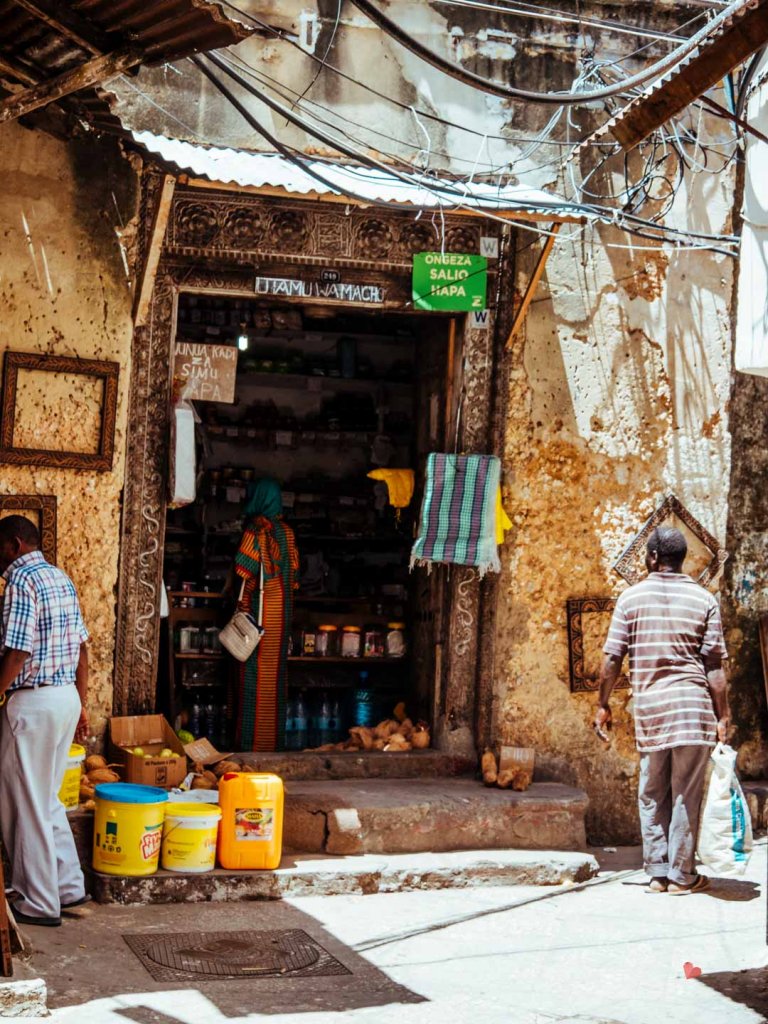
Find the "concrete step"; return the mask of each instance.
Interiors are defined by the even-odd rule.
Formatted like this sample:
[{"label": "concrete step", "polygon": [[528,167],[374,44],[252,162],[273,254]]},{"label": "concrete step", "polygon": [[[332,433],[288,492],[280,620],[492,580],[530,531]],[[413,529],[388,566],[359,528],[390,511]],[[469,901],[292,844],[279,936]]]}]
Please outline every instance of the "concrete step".
[{"label": "concrete step", "polygon": [[436,852],[474,849],[561,850],[583,850],[586,846],[584,817],[589,799],[583,791],[554,783],[534,783],[525,793],[487,788],[472,779],[423,779],[415,780],[378,780],[287,783],[283,846],[294,851],[333,854]]},{"label": "concrete step", "polygon": [[423,890],[488,886],[560,886],[584,882],[598,874],[598,863],[591,854],[575,852],[500,850],[495,852],[475,851],[434,854],[407,854],[383,857],[369,854],[353,857],[285,856],[279,869],[272,871],[229,871],[218,869],[206,874],[186,875],[162,870],[147,878],[128,878],[89,872],[89,888],[99,903],[149,904],[253,901],[305,896],[365,895]]},{"label": "concrete step", "polygon": [[381,752],[377,751],[354,753],[329,752],[241,753],[230,755],[232,760],[253,765],[257,771],[273,773],[287,781],[386,778],[390,779],[431,778],[448,778],[475,773],[476,761],[430,749],[401,752]]},{"label": "concrete step", "polygon": [[753,830],[762,833],[768,830],[768,780],[742,781],[742,787],[750,810]]}]

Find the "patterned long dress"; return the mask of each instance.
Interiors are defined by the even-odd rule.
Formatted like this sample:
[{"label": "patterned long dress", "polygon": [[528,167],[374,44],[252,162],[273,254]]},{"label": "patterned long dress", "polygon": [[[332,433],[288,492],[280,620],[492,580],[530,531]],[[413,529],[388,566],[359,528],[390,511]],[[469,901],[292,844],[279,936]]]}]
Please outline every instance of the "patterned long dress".
[{"label": "patterned long dress", "polygon": [[241,607],[246,607],[258,620],[260,571],[264,565],[264,592],[262,622],[264,634],[254,654],[239,666],[239,682],[235,712],[235,741],[237,751],[274,751],[284,748],[287,678],[287,656],[293,609],[293,597],[299,564],[299,558],[293,531],[279,518],[269,519],[260,517],[246,527],[235,561],[235,572],[246,582]]}]

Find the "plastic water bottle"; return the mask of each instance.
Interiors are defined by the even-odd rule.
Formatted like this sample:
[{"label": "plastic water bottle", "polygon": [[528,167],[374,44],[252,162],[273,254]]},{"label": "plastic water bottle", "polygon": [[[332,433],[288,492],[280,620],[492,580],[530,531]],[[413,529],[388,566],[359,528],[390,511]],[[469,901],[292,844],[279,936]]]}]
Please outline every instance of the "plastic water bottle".
[{"label": "plastic water bottle", "polygon": [[205,735],[212,744],[217,741],[218,724],[217,720],[218,716],[217,710],[214,704],[210,703],[205,707]]},{"label": "plastic water bottle", "polygon": [[341,732],[341,715],[339,701],[335,700],[333,703],[331,714],[330,735],[331,737],[329,742],[338,742],[342,739]]},{"label": "plastic water bottle", "polygon": [[307,746],[308,734],[308,722],[306,705],[303,696],[300,696],[296,702],[294,722],[295,724],[294,732],[296,745],[294,749],[302,750]]},{"label": "plastic water bottle", "polygon": [[188,726],[189,730],[196,739],[200,738],[200,732],[202,712],[201,706],[199,704],[195,703],[192,707],[189,718]]},{"label": "plastic water bottle", "polygon": [[296,701],[288,700],[286,707],[285,734],[285,744],[286,750],[293,750],[297,749],[296,744]]},{"label": "plastic water bottle", "polygon": [[359,684],[354,694],[354,712],[355,726],[370,726],[373,722],[373,691],[370,686],[368,680],[369,675],[367,671],[361,671],[359,675]]},{"label": "plastic water bottle", "polygon": [[327,696],[324,693],[320,706],[317,722],[318,736],[320,745],[328,744],[334,741],[332,729],[332,717],[331,706]]}]

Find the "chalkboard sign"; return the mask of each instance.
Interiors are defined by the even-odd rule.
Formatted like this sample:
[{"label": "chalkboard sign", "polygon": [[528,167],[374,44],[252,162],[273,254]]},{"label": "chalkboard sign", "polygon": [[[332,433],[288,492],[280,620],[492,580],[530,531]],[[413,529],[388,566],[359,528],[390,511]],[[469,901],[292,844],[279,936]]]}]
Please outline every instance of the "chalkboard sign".
[{"label": "chalkboard sign", "polygon": [[220,345],[208,345],[185,341],[177,341],[174,347],[174,377],[182,382],[181,393],[188,400],[234,403],[238,350],[234,346]]}]

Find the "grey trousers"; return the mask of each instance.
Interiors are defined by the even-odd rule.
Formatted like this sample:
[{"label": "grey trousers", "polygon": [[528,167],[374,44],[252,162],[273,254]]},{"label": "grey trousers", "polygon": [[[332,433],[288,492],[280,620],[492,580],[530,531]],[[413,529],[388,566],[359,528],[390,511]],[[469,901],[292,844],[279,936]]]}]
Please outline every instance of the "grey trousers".
[{"label": "grey trousers", "polygon": [[12,867],[11,887],[19,894],[18,909],[29,916],[58,917],[62,903],[70,903],[84,897],[84,879],[65,809],[57,797],[81,709],[80,699],[74,684],[60,687],[48,686],[11,694],[2,710],[0,729],[0,828]]},{"label": "grey trousers", "polygon": [[695,854],[706,769],[712,751],[712,747],[692,745],[676,747],[656,752],[640,754],[639,807],[645,872],[654,878],[666,878],[673,883],[688,885],[696,879]]}]

